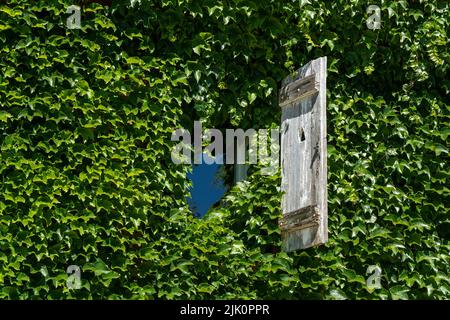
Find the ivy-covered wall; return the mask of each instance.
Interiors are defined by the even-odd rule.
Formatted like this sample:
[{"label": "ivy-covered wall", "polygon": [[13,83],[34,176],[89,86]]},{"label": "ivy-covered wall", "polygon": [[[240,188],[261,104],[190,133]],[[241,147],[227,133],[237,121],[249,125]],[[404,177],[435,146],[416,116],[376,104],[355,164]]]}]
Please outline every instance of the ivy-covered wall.
[{"label": "ivy-covered wall", "polygon": [[[193,0],[135,1],[134,8],[126,1],[113,1],[112,7],[84,1],[80,29],[67,29],[67,7],[75,3],[66,0],[44,1],[9,0],[0,2],[0,298],[41,299],[77,298],[188,299],[248,298],[299,299],[450,298],[449,134],[450,112],[449,41],[450,15],[448,1],[365,1]],[[279,126],[280,114],[276,99],[280,80],[310,60],[324,55],[328,56],[328,152],[329,242],[324,246],[287,254],[280,251],[280,237],[277,221],[280,216],[280,175],[264,176],[253,166],[248,180],[235,186],[226,196],[222,206],[214,209],[203,219],[194,219],[185,199],[189,185],[186,174],[190,167],[173,165],[170,156],[172,130],[182,127],[190,128],[195,120],[202,119],[206,128],[266,128]],[[381,6],[382,29],[370,30],[366,25],[368,4]],[[81,266],[82,287],[78,289],[68,289],[66,268],[70,265]],[[381,267],[381,289],[368,289],[366,270],[371,264]]]}]

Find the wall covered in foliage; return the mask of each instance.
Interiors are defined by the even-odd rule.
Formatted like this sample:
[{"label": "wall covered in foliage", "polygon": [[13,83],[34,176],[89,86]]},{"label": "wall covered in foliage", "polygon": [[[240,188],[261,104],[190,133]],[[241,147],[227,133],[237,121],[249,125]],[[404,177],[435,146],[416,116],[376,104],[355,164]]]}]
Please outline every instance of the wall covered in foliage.
[{"label": "wall covered in foliage", "polygon": [[[42,1],[11,0],[0,2],[0,298],[41,299],[78,298],[187,299],[248,298],[299,299],[450,298],[450,256],[449,167],[450,102],[449,51],[450,13],[448,1],[380,1],[382,25],[378,31],[366,28],[368,1],[191,0],[135,1],[133,8],[127,1],[114,1],[110,7],[84,1],[80,29],[66,28],[68,0]],[[194,219],[185,200],[189,185],[186,174],[190,167],[172,164],[170,133],[178,127],[190,128],[195,120],[202,119],[206,128],[266,128],[279,126],[280,112],[276,102],[280,80],[313,58],[328,55],[329,242],[324,246],[288,254],[280,252],[280,237],[277,220],[280,216],[280,175],[264,176],[252,167],[248,180],[235,186],[226,196],[223,205],[210,211],[204,219]],[[71,264],[82,268],[82,283],[80,289],[68,289],[66,269]],[[366,284],[368,265],[381,267],[381,289],[369,289]]]}]

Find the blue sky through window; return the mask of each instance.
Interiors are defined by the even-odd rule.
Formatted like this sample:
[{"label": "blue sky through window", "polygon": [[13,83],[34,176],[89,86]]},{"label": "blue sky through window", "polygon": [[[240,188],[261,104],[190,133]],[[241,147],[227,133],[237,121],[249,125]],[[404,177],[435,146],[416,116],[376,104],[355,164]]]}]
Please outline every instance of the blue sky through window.
[{"label": "blue sky through window", "polygon": [[[193,169],[191,173],[188,173],[188,177],[192,182],[193,185],[190,190],[190,195],[187,199],[189,205],[194,214],[199,217],[203,217],[210,208],[219,200],[220,200],[226,191],[226,187],[222,178],[219,177],[218,174],[223,164],[205,164],[203,160],[203,163],[198,165],[193,165]],[[203,154],[204,159],[209,155]],[[222,158],[222,155],[218,156]]]}]

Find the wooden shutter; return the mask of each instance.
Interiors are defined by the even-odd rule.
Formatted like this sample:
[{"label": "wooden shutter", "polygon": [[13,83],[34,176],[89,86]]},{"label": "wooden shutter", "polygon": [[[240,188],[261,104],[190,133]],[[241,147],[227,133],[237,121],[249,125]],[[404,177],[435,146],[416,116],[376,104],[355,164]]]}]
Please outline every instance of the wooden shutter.
[{"label": "wooden shutter", "polygon": [[279,104],[282,109],[281,142],[282,188],[284,192],[282,202],[282,209],[283,217],[279,220],[283,243],[283,249],[287,252],[323,244],[328,240],[327,207],[327,153],[326,130],[326,70],[327,60],[325,56],[310,62],[298,70],[294,76],[290,76],[283,80],[279,96]]}]

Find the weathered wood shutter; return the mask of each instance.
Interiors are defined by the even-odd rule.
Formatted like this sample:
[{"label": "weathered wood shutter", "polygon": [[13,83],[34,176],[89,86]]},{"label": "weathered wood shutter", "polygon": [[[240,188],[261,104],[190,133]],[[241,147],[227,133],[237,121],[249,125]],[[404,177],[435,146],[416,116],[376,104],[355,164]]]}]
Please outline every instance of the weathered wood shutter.
[{"label": "weathered wood shutter", "polygon": [[284,192],[282,203],[282,210],[283,216],[280,220],[280,225],[284,250],[289,252],[323,244],[328,240],[327,207],[327,153],[326,130],[326,71],[327,61],[326,57],[321,57],[308,63],[297,71],[294,77],[290,76],[283,80],[279,98],[279,104],[282,109],[281,142],[282,188]]}]

